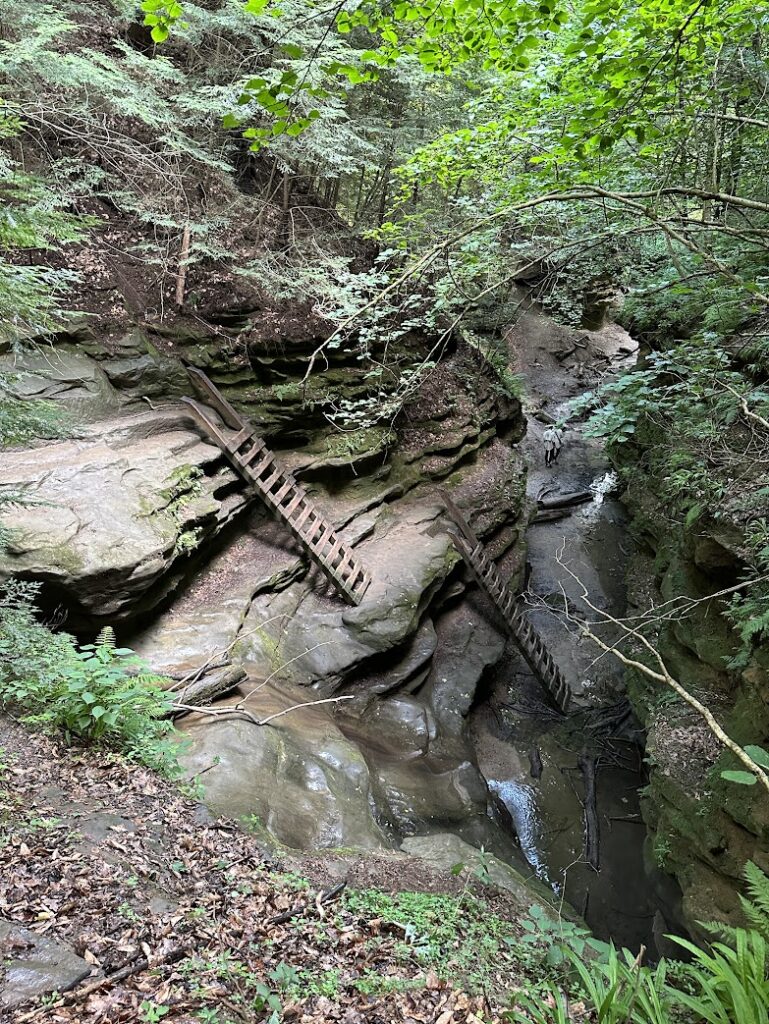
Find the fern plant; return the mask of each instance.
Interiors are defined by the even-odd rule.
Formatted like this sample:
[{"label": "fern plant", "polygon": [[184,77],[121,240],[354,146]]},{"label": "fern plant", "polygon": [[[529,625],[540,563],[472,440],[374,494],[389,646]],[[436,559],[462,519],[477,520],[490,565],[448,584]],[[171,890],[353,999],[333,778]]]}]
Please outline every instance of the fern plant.
[{"label": "fern plant", "polygon": [[13,584],[0,600],[0,707],[8,707],[20,712],[24,721],[48,731],[61,733],[67,742],[97,743],[123,751],[128,756],[168,775],[179,774],[177,756],[179,744],[174,738],[173,727],[167,717],[172,702],[162,689],[163,679],[149,671],[131,649],[117,647],[114,631],[107,626],[92,644],[78,645],[68,634],[56,634],[35,619],[31,604],[32,593]]},{"label": "fern plant", "polygon": [[[754,863],[749,861],[742,870],[746,883],[747,894],[739,897],[742,910],[748,926],[769,942],[769,877]],[[732,945],[736,944],[739,929],[717,922],[705,922],[703,926],[712,934],[721,938]]]},{"label": "fern plant", "polygon": [[750,927],[754,929],[769,942],[769,877],[752,862],[748,862],[743,870],[747,885],[748,897],[740,895],[740,900],[743,911]]}]

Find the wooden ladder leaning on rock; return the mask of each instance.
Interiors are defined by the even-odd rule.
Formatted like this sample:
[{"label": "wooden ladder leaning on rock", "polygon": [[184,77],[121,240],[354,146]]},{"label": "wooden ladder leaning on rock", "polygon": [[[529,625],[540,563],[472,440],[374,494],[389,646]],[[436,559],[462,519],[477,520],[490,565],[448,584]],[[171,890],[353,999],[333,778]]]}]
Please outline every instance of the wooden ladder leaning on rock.
[{"label": "wooden ladder leaning on rock", "polygon": [[530,666],[542,683],[559,709],[566,713],[571,700],[571,688],[539,635],[523,613],[518,599],[502,579],[493,563],[486,553],[483,545],[475,535],[457,507],[446,493],[442,492],[441,496],[449,516],[457,529],[449,531],[455,545],[467,564],[476,580],[494,604]]},{"label": "wooden ladder leaning on rock", "polygon": [[188,368],[188,372],[197,389],[205,398],[206,405],[214,409],[222,420],[234,433],[228,437],[214,421],[205,407],[191,398],[181,399],[189,407],[195,421],[221,449],[238,472],[299,541],[309,556],[325,575],[344,599],[354,605],[359,604],[371,581],[370,576],[335,530],[315,508],[306,493],[291,474],[282,469],[262,438],[257,435],[254,427],[240,415],[200,369]]}]

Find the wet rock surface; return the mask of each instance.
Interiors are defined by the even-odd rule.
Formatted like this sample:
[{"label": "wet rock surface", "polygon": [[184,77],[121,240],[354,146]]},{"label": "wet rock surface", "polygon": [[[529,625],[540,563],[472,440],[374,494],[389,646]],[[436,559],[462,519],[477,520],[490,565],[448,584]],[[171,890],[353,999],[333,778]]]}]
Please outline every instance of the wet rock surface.
[{"label": "wet rock surface", "polygon": [[40,935],[15,923],[0,918],[0,955],[2,962],[0,969],[0,1010],[9,1010],[35,997],[54,992],[65,992],[91,973],[93,967],[62,943]]},{"label": "wet rock surface", "polygon": [[[205,770],[206,803],[213,811],[263,827],[281,844],[294,849],[353,846],[368,850],[391,845],[374,818],[368,769],[360,751],[343,734],[321,707],[300,709],[271,726],[259,727],[247,721],[229,720],[213,721],[197,718],[185,724],[185,733],[193,745],[184,762],[191,775]],[[272,690],[269,694],[262,692],[259,700],[247,701],[245,706],[265,716],[295,702],[287,691]]]}]

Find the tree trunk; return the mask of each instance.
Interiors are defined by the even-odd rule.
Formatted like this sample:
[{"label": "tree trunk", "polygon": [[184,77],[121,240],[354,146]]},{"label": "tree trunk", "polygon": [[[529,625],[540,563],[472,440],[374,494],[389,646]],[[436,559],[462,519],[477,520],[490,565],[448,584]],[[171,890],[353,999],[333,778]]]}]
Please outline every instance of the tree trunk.
[{"label": "tree trunk", "polygon": [[[229,666],[205,674],[202,678],[188,685],[180,691],[173,693],[174,701],[179,704],[199,706],[206,706],[235,688],[246,676],[246,671],[239,667]],[[178,719],[190,713],[188,710],[177,710],[171,712],[171,717]]]},{"label": "tree trunk", "polygon": [[187,274],[190,249],[191,235],[190,225],[186,223],[183,230],[176,282],[175,301],[177,307],[181,308],[184,303],[185,286]]}]

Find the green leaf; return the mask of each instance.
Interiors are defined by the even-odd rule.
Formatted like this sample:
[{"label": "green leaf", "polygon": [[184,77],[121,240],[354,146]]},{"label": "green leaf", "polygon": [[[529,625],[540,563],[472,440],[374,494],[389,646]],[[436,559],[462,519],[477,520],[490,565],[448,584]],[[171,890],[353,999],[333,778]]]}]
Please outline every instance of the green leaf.
[{"label": "green leaf", "polygon": [[769,769],[769,752],[760,746],[754,745],[746,745],[744,748],[745,751],[752,760],[762,768]]},{"label": "green leaf", "polygon": [[727,781],[733,782],[742,785],[750,786],[756,784],[757,778],[754,774],[744,771],[729,770],[721,772],[721,777]]},{"label": "green leaf", "polygon": [[694,503],[689,509],[685,518],[685,525],[688,527],[692,525],[700,516],[703,510],[703,505],[700,503]]}]

